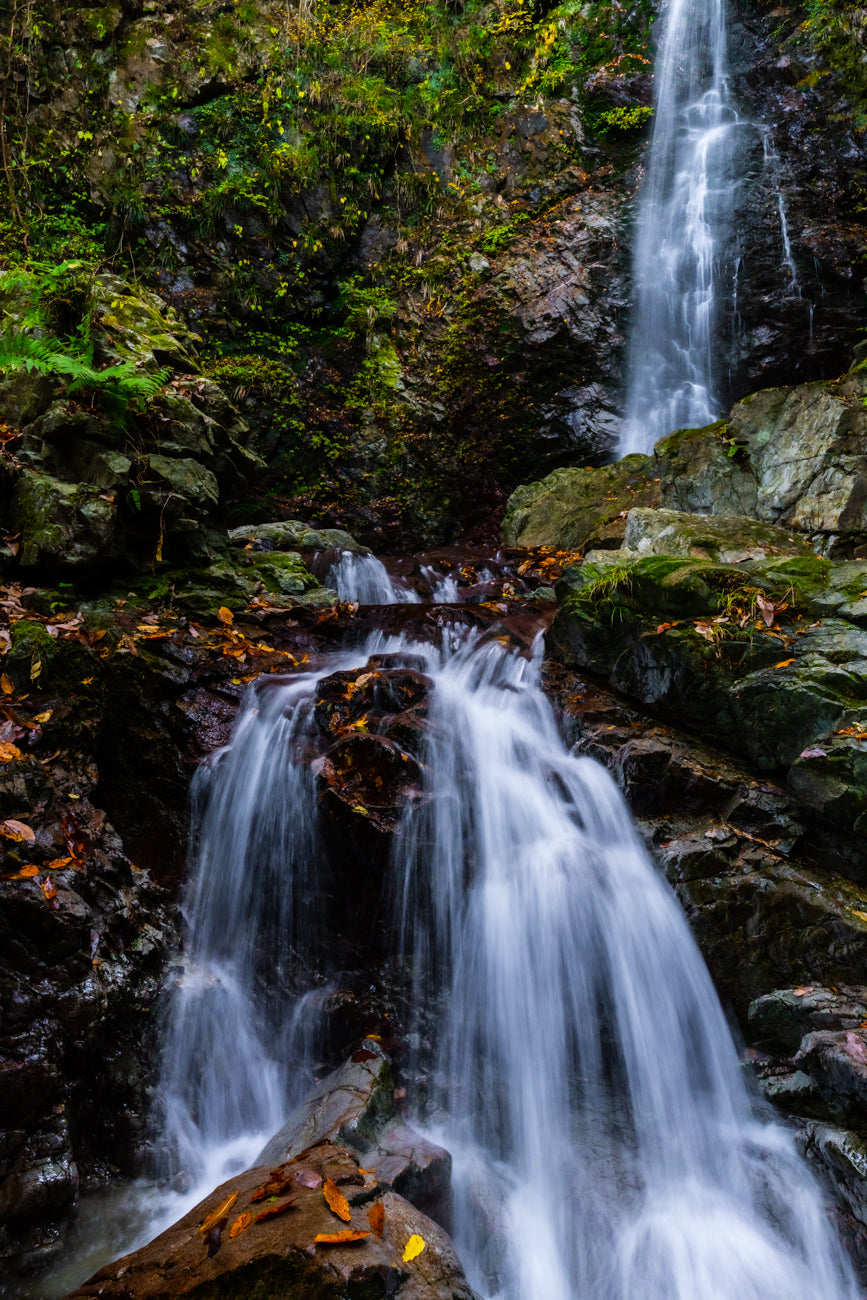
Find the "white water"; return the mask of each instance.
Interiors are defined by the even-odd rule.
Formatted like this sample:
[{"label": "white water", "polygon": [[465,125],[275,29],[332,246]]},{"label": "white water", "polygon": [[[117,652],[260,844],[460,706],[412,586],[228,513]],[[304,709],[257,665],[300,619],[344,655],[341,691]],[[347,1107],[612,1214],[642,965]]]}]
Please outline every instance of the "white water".
[{"label": "white water", "polygon": [[[455,628],[441,650],[409,639],[375,640],[352,656],[335,656],[327,672],[359,665],[373,652],[422,654],[434,685],[424,777],[430,798],[413,802],[397,838],[392,883],[403,943],[415,974],[415,1005],[430,1010],[447,990],[433,1084],[433,1117],[455,1160],[456,1242],[473,1284],[483,1296],[504,1300],[855,1300],[857,1290],[826,1226],[820,1198],[784,1132],[753,1119],[721,1008],[679,908],[637,841],[619,794],[601,766],[567,753],[539,683],[539,665],[502,645]],[[189,927],[187,975],[174,997],[164,1074],[169,1130],[187,1168],[214,1184],[279,1125],[309,1058],[297,1030],[305,1015],[291,1012],[261,983],[263,953],[272,953],[279,973],[308,927],[329,925],[317,904],[323,856],[315,830],[315,791],[301,751],[320,673],[281,683],[263,681],[250,698],[231,745],[204,774],[206,805],[186,908]]]},{"label": "white water", "polygon": [[339,560],[330,569],[327,581],[337,591],[340,601],[367,604],[420,603],[421,597],[398,580],[391,579],[382,561],[372,555],[358,555],[348,551],[343,551]]},{"label": "white water", "polygon": [[722,1009],[679,907],[638,842],[619,794],[601,766],[567,754],[538,681],[538,667],[496,643],[478,647],[458,643],[444,655],[418,646],[436,683],[425,772],[427,794],[408,810],[395,857],[395,879],[405,948],[415,956],[417,1005],[431,1007],[440,988],[448,989],[448,1012],[440,1028],[435,1093],[441,1113],[439,1135],[456,1159],[456,1245],[479,1292],[505,1300],[849,1300],[858,1292],[825,1223],[818,1194],[784,1132],[753,1119]]},{"label": "white water", "polygon": [[725,0],[668,0],[655,71],[655,117],[646,179],[640,201],[634,259],[635,305],[628,360],[627,401],[619,454],[651,451],[657,439],[677,428],[702,426],[717,418],[719,411],[713,350],[720,262],[730,221],[734,181],[732,163],[737,116],[728,97]]}]

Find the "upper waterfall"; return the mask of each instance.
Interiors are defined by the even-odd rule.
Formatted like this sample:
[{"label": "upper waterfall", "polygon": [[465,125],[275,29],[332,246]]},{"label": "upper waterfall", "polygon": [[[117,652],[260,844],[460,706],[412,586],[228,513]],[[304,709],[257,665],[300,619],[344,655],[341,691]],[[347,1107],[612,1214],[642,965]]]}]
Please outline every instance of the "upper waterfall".
[{"label": "upper waterfall", "polygon": [[729,101],[727,78],[727,31],[724,0],[668,0],[656,66],[655,118],[646,180],[640,201],[634,257],[635,307],[629,348],[626,415],[621,435],[620,454],[650,451],[658,438],[679,427],[707,425],[720,413],[714,362],[714,334],[720,262],[732,208],[734,127],[739,120]]}]

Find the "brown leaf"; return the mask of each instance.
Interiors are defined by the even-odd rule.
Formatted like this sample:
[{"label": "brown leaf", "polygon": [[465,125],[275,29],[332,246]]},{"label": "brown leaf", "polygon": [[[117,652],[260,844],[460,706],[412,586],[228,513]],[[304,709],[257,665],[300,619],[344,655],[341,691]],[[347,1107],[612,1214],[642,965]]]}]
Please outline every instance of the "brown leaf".
[{"label": "brown leaf", "polygon": [[279,1204],[269,1207],[265,1209],[255,1217],[255,1222],[260,1222],[271,1217],[275,1217],[281,1215],[292,1207],[297,1202],[297,1196],[294,1196]]},{"label": "brown leaf", "polygon": [[57,892],[57,886],[50,880],[46,879],[41,882],[41,888],[46,900],[50,902],[56,898]]},{"label": "brown leaf", "polygon": [[49,861],[46,865],[50,869],[61,869],[73,864],[74,864],[75,860],[72,856],[68,856]]},{"label": "brown leaf", "polygon": [[217,1208],[210,1213],[199,1227],[198,1231],[203,1234],[208,1232],[224,1215],[226,1215],[236,1202],[238,1193],[234,1192],[227,1197]]},{"label": "brown leaf", "polygon": [[351,1217],[349,1206],[346,1199],[331,1179],[326,1179],[323,1185],[323,1195],[331,1211],[339,1218],[345,1222],[349,1222]]},{"label": "brown leaf", "polygon": [[368,1218],[371,1229],[377,1238],[382,1238],[385,1222],[385,1207],[380,1201],[371,1206],[368,1212]]},{"label": "brown leaf", "polygon": [[357,1243],[369,1237],[370,1233],[365,1231],[349,1229],[330,1234],[326,1233],[317,1234],[314,1238],[315,1244],[332,1244],[336,1245]]},{"label": "brown leaf", "polygon": [[8,674],[4,673],[0,676],[0,688],[5,696],[14,694],[15,690],[14,684]]},{"label": "brown leaf", "polygon": [[257,1189],[252,1193],[250,1198],[251,1202],[282,1194],[291,1184],[292,1179],[288,1177],[282,1177],[272,1178],[268,1183]]},{"label": "brown leaf", "polygon": [[365,1061],[377,1059],[377,1054],[367,1049],[360,1049],[352,1053],[350,1060],[354,1063],[367,1062]]},{"label": "brown leaf", "polygon": [[239,1235],[249,1227],[252,1221],[252,1215],[248,1212],[242,1212],[236,1219],[229,1230],[229,1237],[234,1238]]},{"label": "brown leaf", "polygon": [[16,842],[34,842],[35,836],[33,830],[28,826],[14,819],[8,819],[0,823],[0,834]]},{"label": "brown leaf", "polygon": [[323,1181],[322,1176],[315,1170],[308,1167],[304,1167],[294,1171],[293,1176],[294,1180],[299,1184],[308,1188],[315,1189],[321,1186]]},{"label": "brown leaf", "polygon": [[756,595],[756,605],[760,611],[763,622],[768,628],[772,625],[774,621],[776,609],[774,602],[761,595]]},{"label": "brown leaf", "polygon": [[234,616],[233,612],[228,608],[222,605],[217,612],[217,617],[223,624],[228,626],[233,622]]}]

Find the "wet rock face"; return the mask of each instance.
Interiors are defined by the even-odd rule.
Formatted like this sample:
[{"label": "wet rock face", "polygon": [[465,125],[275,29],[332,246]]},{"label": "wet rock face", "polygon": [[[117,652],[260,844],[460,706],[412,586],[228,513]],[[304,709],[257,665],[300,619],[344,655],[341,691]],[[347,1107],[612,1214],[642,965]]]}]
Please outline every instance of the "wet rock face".
[{"label": "wet rock face", "polygon": [[867,165],[867,146],[857,124],[857,111],[839,76],[815,47],[813,35],[801,29],[802,12],[738,3],[734,8],[730,32],[732,91],[745,125],[739,127],[741,184],[730,253],[739,258],[736,280],[725,285],[722,330],[725,352],[720,365],[727,403],[759,387],[834,376],[844,369],[864,314],[863,257],[865,226],[853,189],[853,180]]},{"label": "wet rock face", "polygon": [[[64,792],[31,770],[36,806],[25,815],[39,826],[37,842],[21,846],[23,853],[4,852],[0,885],[0,1088],[3,1098],[0,1144],[0,1259],[9,1268],[43,1265],[60,1248],[64,1230],[77,1202],[80,1183],[93,1186],[119,1170],[129,1175],[140,1170],[145,1146],[145,1114],[157,1042],[155,1010],[165,963],[176,934],[174,910],[167,895],[125,859],[120,841],[102,813],[83,798],[63,812]],[[12,793],[8,780],[2,780],[0,796],[5,804]]]},{"label": "wet rock face", "polygon": [[[384,1294],[408,1300],[475,1300],[447,1235],[401,1196],[381,1185],[375,1173],[361,1173],[357,1156],[344,1147],[325,1141],[276,1166],[255,1168],[222,1185],[178,1223],[141,1250],[105,1267],[73,1295],[78,1298],[102,1296],[126,1300],[163,1296],[218,1297],[233,1294],[255,1297],[320,1297],[324,1300],[363,1300]],[[316,1243],[317,1235],[331,1236],[340,1231],[358,1232],[360,1239],[350,1244]],[[330,1209],[322,1190],[328,1181],[347,1207],[339,1216]],[[425,1247],[415,1259],[404,1260],[406,1246],[412,1236],[420,1236]],[[375,1205],[384,1216],[380,1233],[373,1232],[369,1213]],[[281,1188],[268,1199],[258,1193],[272,1186]],[[291,1202],[282,1213],[267,1213]],[[248,1226],[236,1230],[244,1215]]]},{"label": "wet rock face", "polygon": [[861,556],[867,547],[867,458],[864,453],[867,417],[863,404],[867,386],[867,374],[858,368],[837,381],[761,391],[735,405],[726,422],[700,430],[681,430],[659,441],[653,458],[663,506],[708,514],[738,514],[802,532],[818,552],[836,557]]}]

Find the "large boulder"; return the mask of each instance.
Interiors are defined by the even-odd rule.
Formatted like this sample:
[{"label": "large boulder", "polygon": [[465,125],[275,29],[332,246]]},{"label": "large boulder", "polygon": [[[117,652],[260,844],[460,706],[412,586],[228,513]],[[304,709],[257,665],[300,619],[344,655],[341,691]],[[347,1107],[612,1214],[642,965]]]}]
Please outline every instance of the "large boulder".
[{"label": "large boulder", "polygon": [[700,430],[680,430],[659,441],[653,454],[663,507],[715,515],[743,515],[805,534],[818,552],[837,557],[862,554],[867,538],[867,370],[857,369],[839,380],[756,392],[735,405],[728,419]]},{"label": "large boulder", "polygon": [[558,550],[583,549],[590,546],[610,548],[620,545],[625,534],[627,513],[634,507],[658,505],[658,485],[653,475],[653,463],[649,457],[631,455],[614,464],[598,468],[566,468],[555,470],[542,481],[518,487],[508,501],[503,522],[503,537],[506,544],[527,547],[545,546]]},{"label": "large boulder", "polygon": [[[93,1297],[120,1300],[189,1296],[202,1300],[232,1295],[273,1300],[367,1300],[374,1296],[392,1296],[402,1300],[475,1300],[447,1234],[400,1196],[381,1187],[375,1171],[362,1173],[357,1157],[347,1149],[325,1141],[278,1165],[255,1168],[221,1185],[176,1224],[144,1248],[105,1267],[72,1295],[78,1300]],[[347,1207],[339,1217],[331,1208],[323,1190],[327,1182],[339,1193]],[[318,1243],[316,1237],[354,1231],[360,1235],[355,1242]],[[422,1248],[414,1257],[406,1248],[412,1238],[421,1238]],[[381,1217],[380,1231],[374,1231],[373,1206]]]}]

